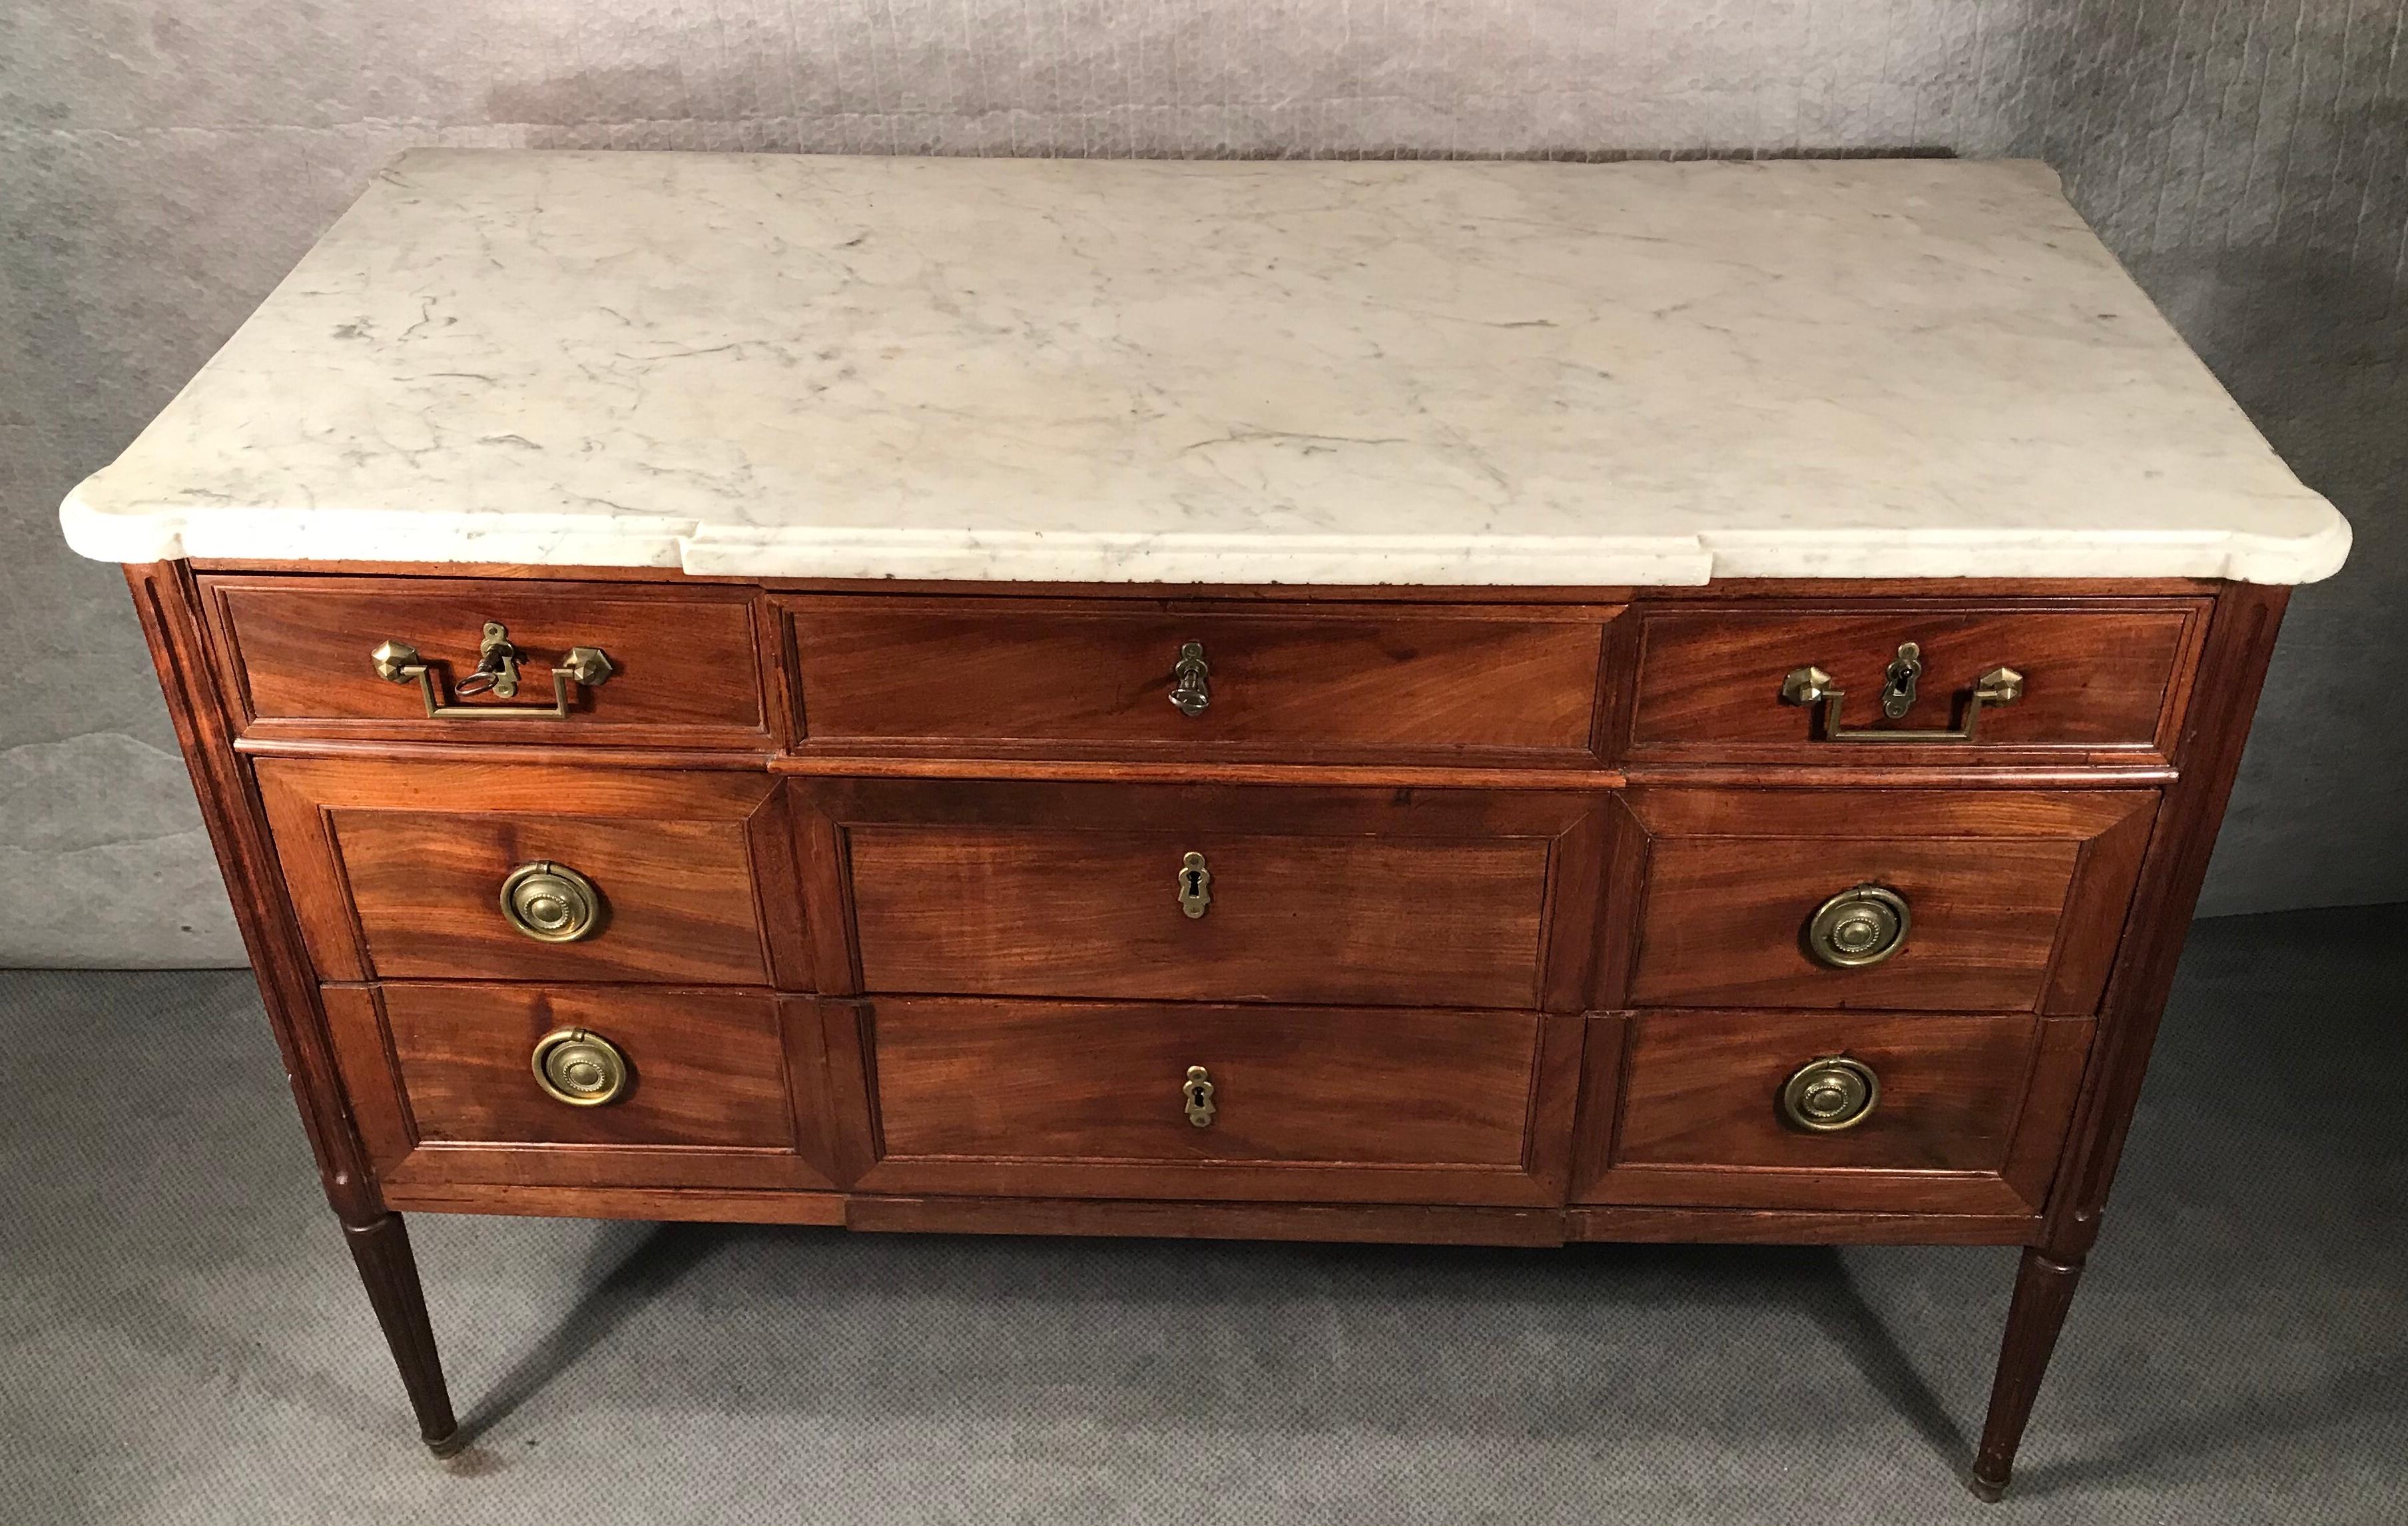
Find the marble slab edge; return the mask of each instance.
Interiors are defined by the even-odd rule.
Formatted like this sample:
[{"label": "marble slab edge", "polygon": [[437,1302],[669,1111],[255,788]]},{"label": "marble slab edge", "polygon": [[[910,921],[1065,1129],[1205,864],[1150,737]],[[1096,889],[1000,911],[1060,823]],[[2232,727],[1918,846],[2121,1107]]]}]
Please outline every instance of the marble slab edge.
[{"label": "marble slab edge", "polygon": [[1177,534],[716,526],[686,519],[641,516],[445,514],[429,511],[339,510],[122,513],[94,511],[71,493],[60,511],[66,540],[82,555],[129,564],[188,557],[267,561],[459,562],[664,569],[703,576],[1000,582],[1492,586],[1699,585],[1716,578],[2221,578],[2265,583],[2303,583],[2328,577],[2344,564],[2353,537],[2337,512],[2311,536],[2283,537],[2228,531],[1865,527],[1584,537]]}]

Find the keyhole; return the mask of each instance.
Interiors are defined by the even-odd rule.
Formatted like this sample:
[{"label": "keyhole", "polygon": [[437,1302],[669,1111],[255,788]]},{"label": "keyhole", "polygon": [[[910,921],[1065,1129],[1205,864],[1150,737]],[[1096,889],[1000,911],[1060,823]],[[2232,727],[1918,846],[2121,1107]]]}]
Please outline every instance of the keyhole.
[{"label": "keyhole", "polygon": [[1191,919],[1199,919],[1205,915],[1211,900],[1211,875],[1202,853],[1190,852],[1183,857],[1182,867],[1175,878],[1178,902],[1184,915]]}]

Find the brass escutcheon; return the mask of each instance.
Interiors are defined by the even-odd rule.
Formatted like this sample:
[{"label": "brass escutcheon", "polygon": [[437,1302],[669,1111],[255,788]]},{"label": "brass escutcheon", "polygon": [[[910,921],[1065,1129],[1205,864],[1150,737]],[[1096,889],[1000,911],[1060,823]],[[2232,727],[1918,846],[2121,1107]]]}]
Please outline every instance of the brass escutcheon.
[{"label": "brass escutcheon", "polygon": [[587,938],[599,929],[603,909],[602,898],[591,882],[572,869],[545,860],[518,865],[504,880],[498,899],[503,914],[515,929],[535,940],[552,943],[570,943]]},{"label": "brass escutcheon", "polygon": [[1216,1110],[1213,1100],[1215,1087],[1205,1066],[1191,1066],[1187,1070],[1182,1091],[1184,1112],[1192,1126],[1198,1129],[1208,1128],[1212,1123]]},{"label": "brass escutcheon", "polygon": [[619,1099],[626,1088],[629,1072],[624,1055],[614,1044],[595,1033],[569,1027],[548,1033],[536,1044],[531,1059],[533,1073],[542,1090],[552,1098],[573,1106],[598,1106]]},{"label": "brass escutcheon", "polygon": [[1833,968],[1861,968],[1878,964],[1894,956],[1902,947],[1911,927],[1911,909],[1904,896],[1885,886],[1864,883],[1831,897],[1817,909],[1807,926],[1806,942],[1810,953],[1819,961]]},{"label": "brass escutcheon", "polygon": [[1779,1097],[1782,1110],[1789,1123],[1811,1131],[1835,1132],[1856,1126],[1870,1115],[1879,1100],[1879,1079],[1870,1067],[1845,1055],[1820,1058],[1798,1069],[1785,1083]]},{"label": "brass escutcheon", "polygon": [[1206,914],[1211,901],[1211,886],[1212,876],[1202,852],[1189,852],[1184,855],[1177,884],[1177,898],[1182,913],[1190,919],[1200,919]]}]

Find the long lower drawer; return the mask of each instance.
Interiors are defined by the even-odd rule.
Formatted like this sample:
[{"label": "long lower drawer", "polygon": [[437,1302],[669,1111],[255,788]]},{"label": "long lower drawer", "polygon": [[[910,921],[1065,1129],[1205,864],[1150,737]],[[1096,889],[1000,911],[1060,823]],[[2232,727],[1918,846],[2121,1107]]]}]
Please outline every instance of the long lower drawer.
[{"label": "long lower drawer", "polygon": [[882,998],[859,1003],[874,1109],[879,1158],[860,1185],[871,1190],[1127,1197],[1541,1202],[1560,1201],[1580,1020],[1522,1012],[1147,1005]]}]

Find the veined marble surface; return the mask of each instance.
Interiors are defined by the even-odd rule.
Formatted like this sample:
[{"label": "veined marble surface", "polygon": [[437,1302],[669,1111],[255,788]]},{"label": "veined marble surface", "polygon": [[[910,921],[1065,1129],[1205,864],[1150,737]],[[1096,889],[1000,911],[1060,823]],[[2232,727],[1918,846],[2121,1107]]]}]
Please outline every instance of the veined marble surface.
[{"label": "veined marble surface", "polygon": [[88,556],[482,561],[680,568],[699,574],[1050,581],[1491,584],[1697,583],[1715,576],[2220,576],[2285,583],[2329,575],[2347,553],[2348,525],[2288,470],[2033,163],[1931,160],[1606,165],[898,159],[442,150],[397,160],[119,460],[78,487],[61,510],[68,540]]}]

